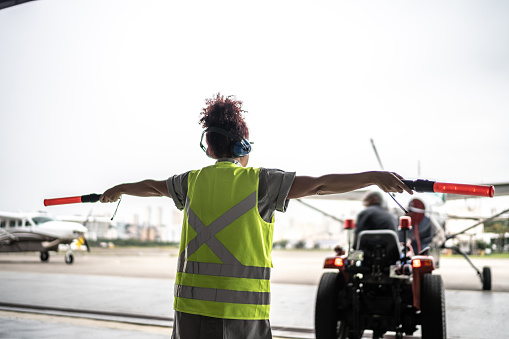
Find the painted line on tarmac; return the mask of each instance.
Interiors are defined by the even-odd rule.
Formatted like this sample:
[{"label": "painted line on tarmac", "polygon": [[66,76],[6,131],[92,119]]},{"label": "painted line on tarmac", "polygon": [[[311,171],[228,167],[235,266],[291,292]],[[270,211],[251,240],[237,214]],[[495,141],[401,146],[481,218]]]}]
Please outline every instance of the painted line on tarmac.
[{"label": "painted line on tarmac", "polygon": [[[168,328],[173,326],[173,318],[153,315],[139,314],[93,310],[36,305],[32,305],[0,302],[0,310],[14,312],[38,314],[75,318],[80,318],[121,323],[126,323],[135,325],[154,326]],[[314,338],[314,329],[300,328],[277,326],[271,326],[274,336],[284,338],[297,338],[301,339]]]}]

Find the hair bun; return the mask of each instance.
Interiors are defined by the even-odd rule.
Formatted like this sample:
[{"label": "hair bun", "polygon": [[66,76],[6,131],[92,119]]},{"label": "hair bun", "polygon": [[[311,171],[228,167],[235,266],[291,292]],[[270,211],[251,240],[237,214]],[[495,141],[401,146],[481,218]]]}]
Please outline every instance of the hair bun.
[{"label": "hair bun", "polygon": [[[204,129],[210,127],[218,127],[242,138],[248,138],[248,129],[243,117],[242,102],[232,95],[226,97],[218,93],[211,98],[205,100],[206,106],[202,110],[199,122]],[[233,140],[228,140],[229,138],[218,134],[212,133],[212,136],[207,136],[207,140],[217,153],[223,156],[230,156],[231,149]]]}]

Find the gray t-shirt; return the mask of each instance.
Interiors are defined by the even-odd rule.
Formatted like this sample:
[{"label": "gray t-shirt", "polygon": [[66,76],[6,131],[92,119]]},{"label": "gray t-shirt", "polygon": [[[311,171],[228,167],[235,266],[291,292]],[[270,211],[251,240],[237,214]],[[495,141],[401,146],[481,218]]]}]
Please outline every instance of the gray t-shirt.
[{"label": "gray t-shirt", "polygon": [[[287,197],[295,177],[295,172],[287,172],[277,169],[271,169],[261,168],[259,176],[258,203],[258,207],[260,215],[264,221],[271,223],[275,211],[285,212],[288,205],[288,201]],[[185,203],[187,195],[188,185],[188,177],[189,171],[185,173],[173,176],[167,179],[167,183],[168,191],[178,209],[181,210],[185,207]]]}]

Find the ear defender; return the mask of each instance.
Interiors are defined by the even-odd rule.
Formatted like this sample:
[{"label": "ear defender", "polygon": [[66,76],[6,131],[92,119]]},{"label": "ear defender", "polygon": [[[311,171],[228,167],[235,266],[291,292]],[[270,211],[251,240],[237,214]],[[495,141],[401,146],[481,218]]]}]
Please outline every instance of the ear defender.
[{"label": "ear defender", "polygon": [[203,144],[203,138],[206,132],[213,132],[221,134],[232,139],[236,141],[232,148],[232,154],[236,157],[242,157],[248,155],[251,151],[251,145],[252,143],[247,140],[233,134],[221,128],[215,127],[209,127],[203,131],[200,143],[200,146],[205,153],[209,156],[207,149]]}]

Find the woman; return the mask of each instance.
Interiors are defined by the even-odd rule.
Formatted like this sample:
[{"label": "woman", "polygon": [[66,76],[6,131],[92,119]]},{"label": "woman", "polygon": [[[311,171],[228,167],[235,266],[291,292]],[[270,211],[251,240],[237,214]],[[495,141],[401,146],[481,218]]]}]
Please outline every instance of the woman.
[{"label": "woman", "polygon": [[[242,102],[230,96],[217,95],[206,101],[206,106],[201,113],[200,122],[204,129],[200,145],[208,156],[217,160],[214,165],[173,176],[166,180],[146,180],[136,183],[120,184],[105,191],[100,198],[100,202],[115,202],[124,194],[139,196],[164,196],[172,198],[177,208],[184,210],[184,217],[175,285],[175,318],[172,338],[177,339],[205,338],[209,339],[272,338],[269,320],[271,254],[275,210],[285,212],[289,200],[308,196],[347,192],[371,185],[377,185],[386,192],[412,193],[397,174],[386,172],[368,172],[352,174],[330,174],[318,177],[298,176],[293,172],[272,169],[247,167],[251,146],[248,140],[249,132],[242,115]],[[208,146],[202,144],[204,135]]]}]

